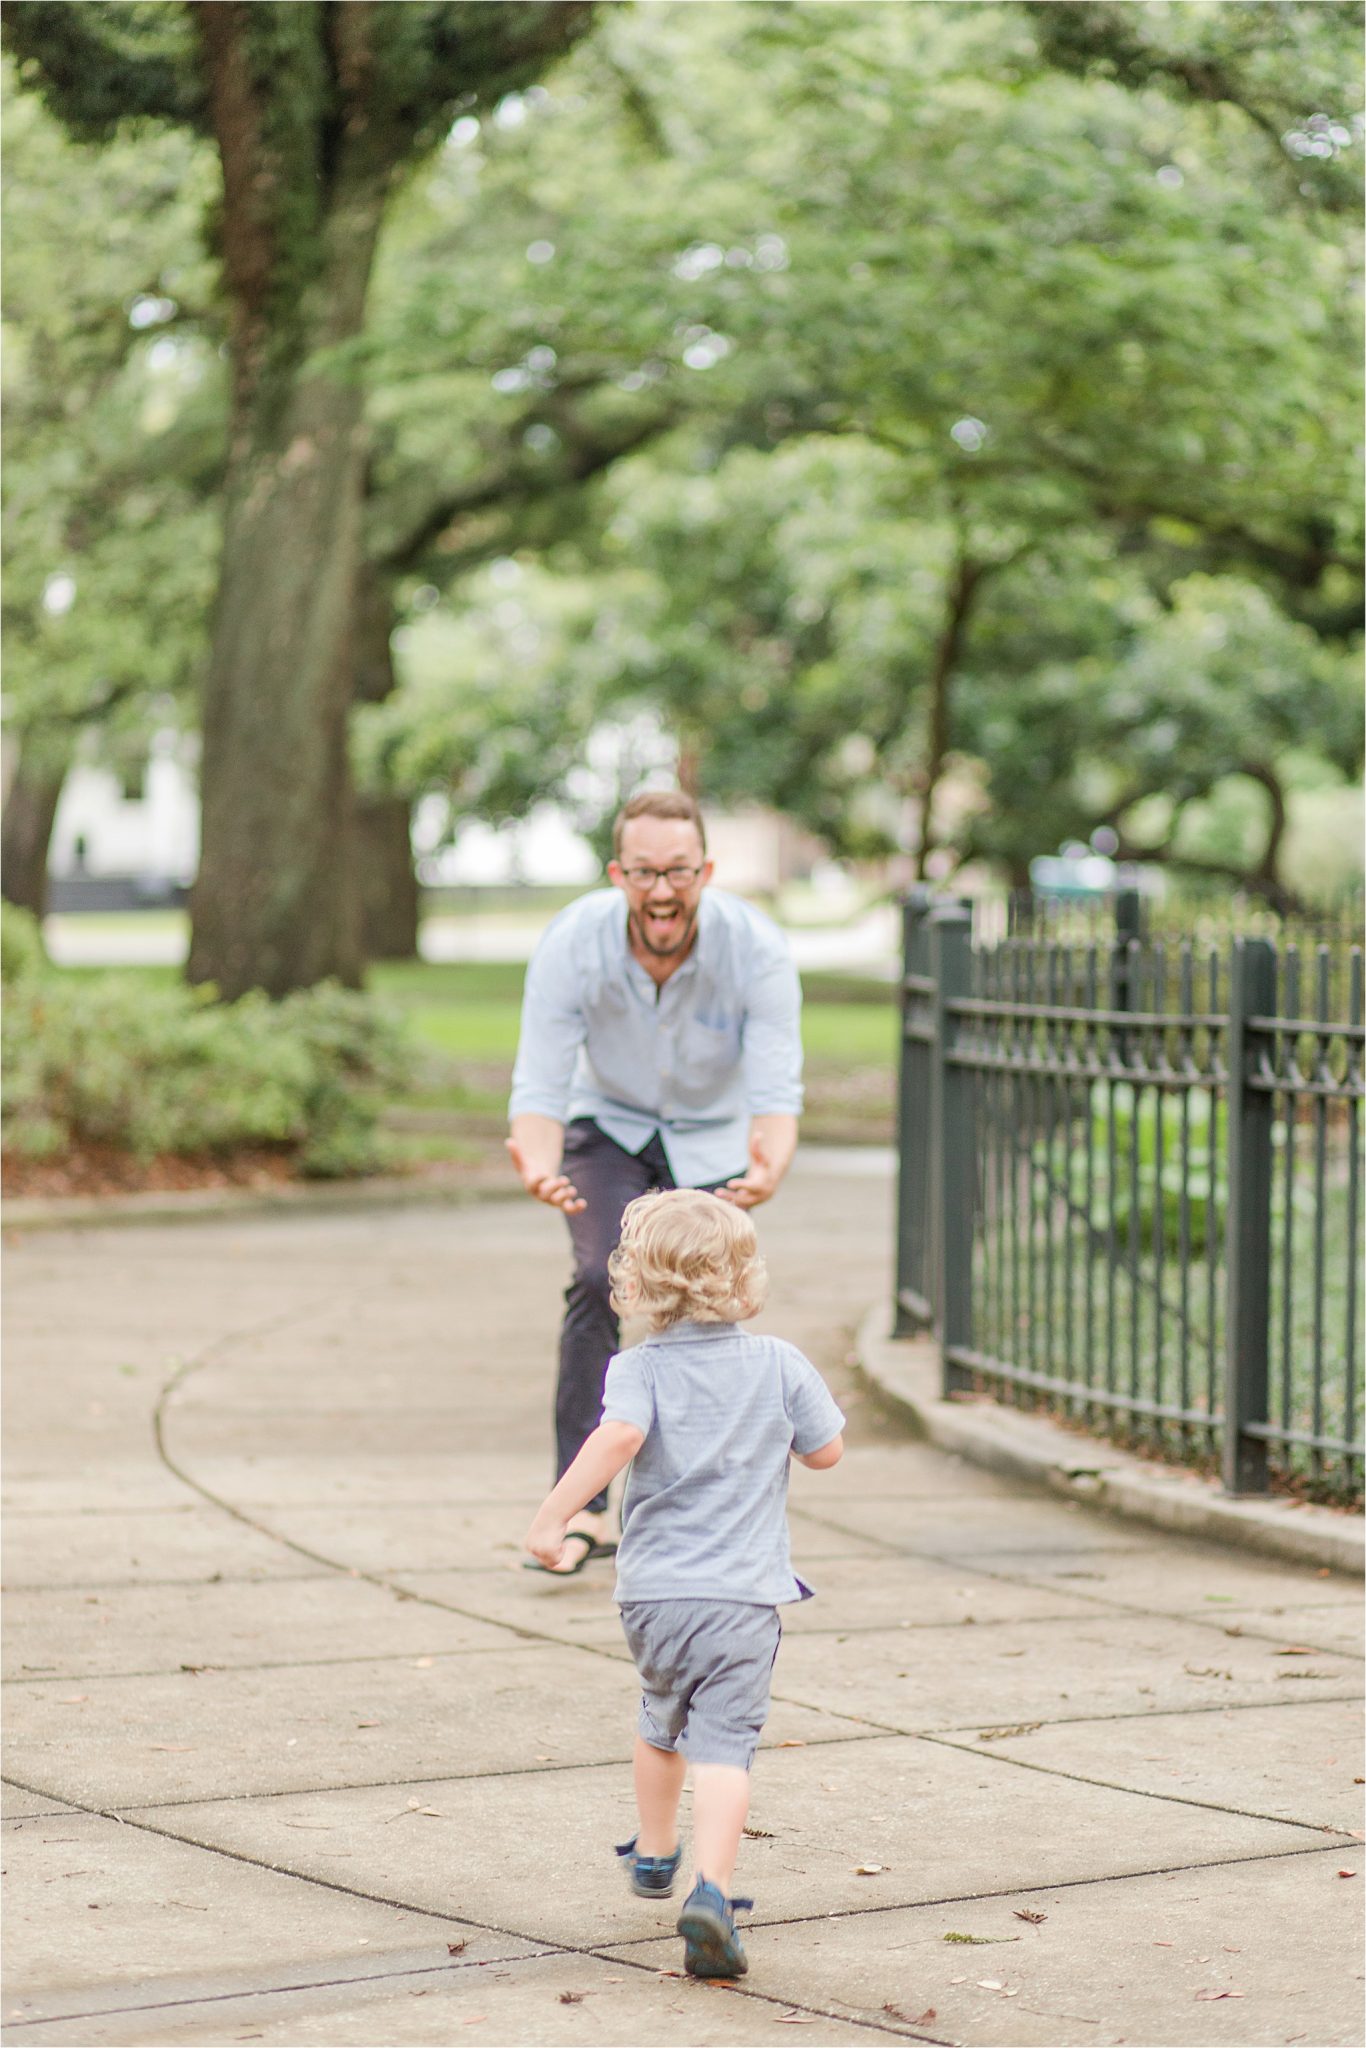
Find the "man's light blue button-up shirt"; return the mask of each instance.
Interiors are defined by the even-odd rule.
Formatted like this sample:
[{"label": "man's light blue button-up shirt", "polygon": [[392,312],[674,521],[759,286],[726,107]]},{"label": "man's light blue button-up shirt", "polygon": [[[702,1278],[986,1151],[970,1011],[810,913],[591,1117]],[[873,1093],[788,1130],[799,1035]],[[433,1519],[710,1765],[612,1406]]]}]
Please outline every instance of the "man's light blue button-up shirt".
[{"label": "man's light blue button-up shirt", "polygon": [[800,983],[786,940],[773,921],[738,897],[708,886],[700,897],[696,940],[688,958],[659,986],[629,952],[626,897],[616,888],[593,892],[570,905],[547,927],[528,968],[509,1114],[538,1114],[563,1122],[589,1116],[622,1148],[637,1153],[658,1131],[676,1183],[697,1186],[739,1175],[747,1166],[749,1119],[756,1115],[801,1113]]}]

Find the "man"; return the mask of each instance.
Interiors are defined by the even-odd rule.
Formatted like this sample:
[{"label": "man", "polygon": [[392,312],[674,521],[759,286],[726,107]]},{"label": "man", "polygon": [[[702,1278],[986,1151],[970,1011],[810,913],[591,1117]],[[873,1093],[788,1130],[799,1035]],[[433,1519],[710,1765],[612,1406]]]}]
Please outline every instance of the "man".
[{"label": "man", "polygon": [[[773,1195],[794,1155],[801,1104],[800,986],[787,943],[773,922],[737,897],[712,888],[699,807],[680,792],[648,792],[630,799],[616,820],[609,890],[593,892],[568,907],[547,928],[528,969],[510,1109],[509,1152],[528,1194],[565,1213],[575,1261],[561,1336],[556,1408],[557,1476],[563,1474],[600,1421],[604,1371],[620,1340],[607,1269],[626,1203],[653,1188],[703,1187],[745,1208]],[[561,1571],[577,1571],[592,1557],[608,1554],[605,1492],[570,1524],[573,1554]]]}]

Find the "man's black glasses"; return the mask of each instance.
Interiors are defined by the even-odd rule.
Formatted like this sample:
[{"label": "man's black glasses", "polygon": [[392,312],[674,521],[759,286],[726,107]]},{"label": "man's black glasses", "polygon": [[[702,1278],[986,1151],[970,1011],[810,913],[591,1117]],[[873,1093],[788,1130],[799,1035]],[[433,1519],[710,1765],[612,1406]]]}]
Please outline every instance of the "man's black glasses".
[{"label": "man's black glasses", "polygon": [[700,866],[676,865],[663,870],[644,866],[633,867],[623,870],[624,878],[631,886],[643,890],[651,888],[659,879],[663,879],[674,889],[681,890],[693,882],[702,871]]}]

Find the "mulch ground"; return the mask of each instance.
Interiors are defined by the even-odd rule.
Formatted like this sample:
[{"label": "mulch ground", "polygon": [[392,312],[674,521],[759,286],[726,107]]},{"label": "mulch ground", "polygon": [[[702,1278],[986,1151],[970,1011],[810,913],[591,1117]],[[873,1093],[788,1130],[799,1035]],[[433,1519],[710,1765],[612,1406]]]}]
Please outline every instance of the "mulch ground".
[{"label": "mulch ground", "polygon": [[18,1198],[63,1198],[235,1188],[268,1189],[299,1180],[294,1154],[272,1147],[251,1148],[225,1155],[156,1155],[144,1161],[112,1146],[82,1145],[43,1161],[6,1154],[0,1164],[0,1185],[6,1195]]}]

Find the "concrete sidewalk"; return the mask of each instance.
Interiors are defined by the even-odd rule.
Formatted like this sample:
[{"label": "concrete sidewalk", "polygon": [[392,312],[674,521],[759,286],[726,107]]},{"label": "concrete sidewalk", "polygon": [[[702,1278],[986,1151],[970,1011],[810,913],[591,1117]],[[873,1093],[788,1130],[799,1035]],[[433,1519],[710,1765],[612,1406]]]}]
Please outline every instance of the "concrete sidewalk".
[{"label": "concrete sidewalk", "polygon": [[738,1886],[756,1897],[741,1988],[685,1982],[670,1912],[630,1898],[609,1847],[630,1833],[634,1686],[602,1566],[562,1584],[520,1570],[517,1543],[547,1475],[549,1360],[566,1255],[559,1219],[522,1201],[38,1233],[11,1244],[8,1261],[6,2040],[15,2043],[735,2043],[896,2038],[971,2044],[1350,2043],[1360,2039],[1360,1834],[1360,1598],[1351,1579],[1129,1525],[918,1444],[865,1393],[850,1364],[854,1324],[889,1287],[890,1181],[851,1156],[806,1153],[761,1226],[775,1286],[766,1324],[804,1344],[851,1411],[851,1452],[833,1474],[793,1473],[795,1555],[821,1597],[791,1611]]}]

